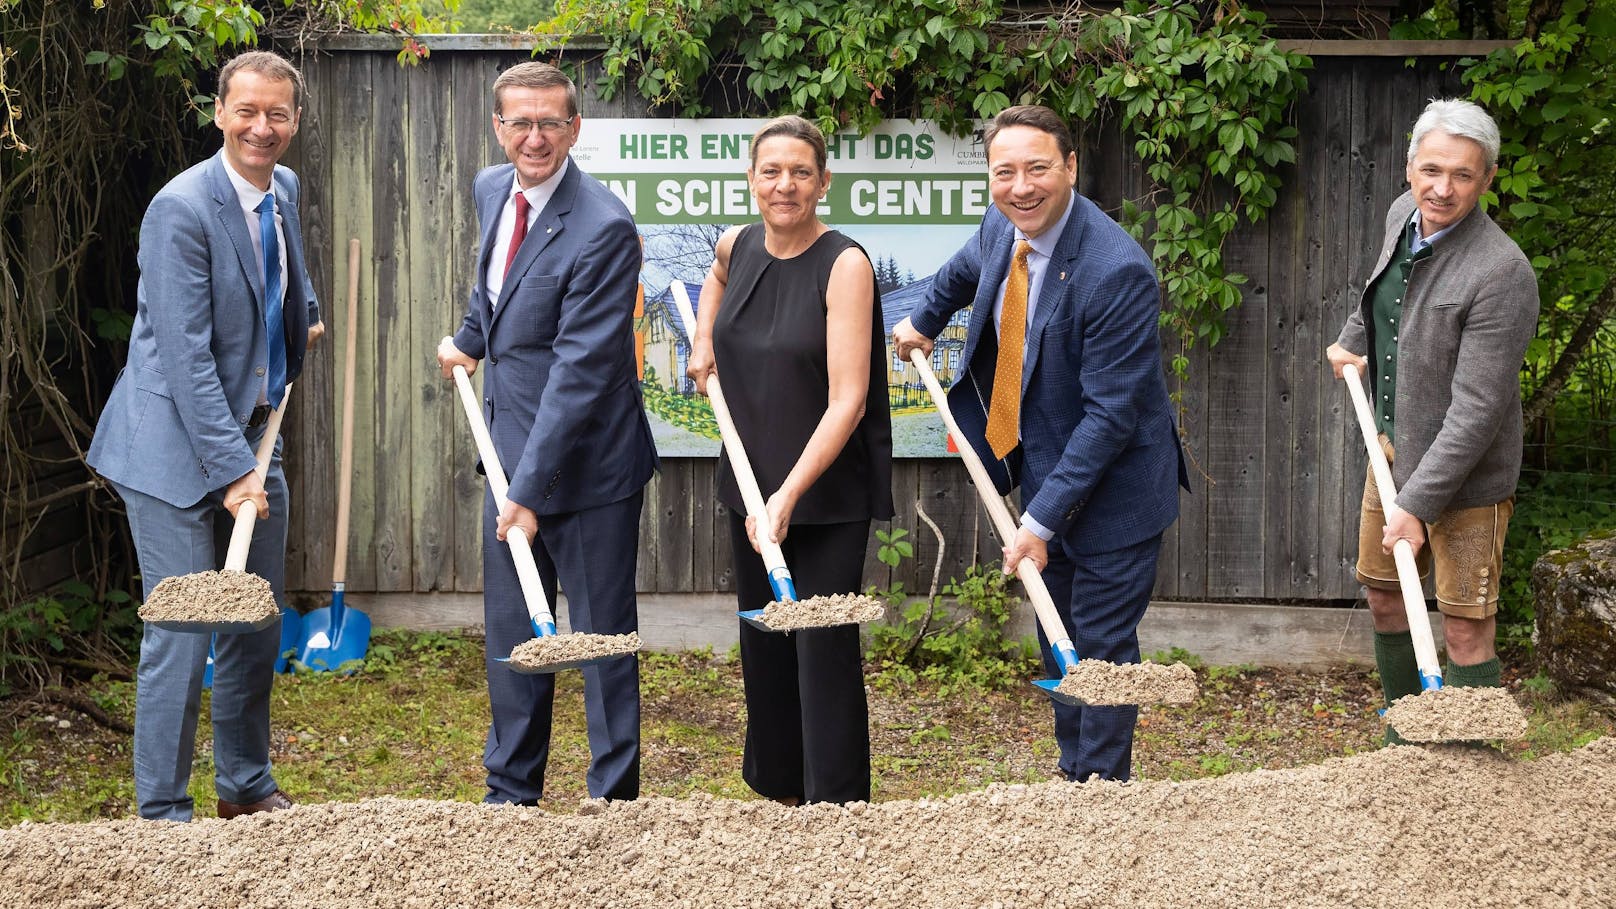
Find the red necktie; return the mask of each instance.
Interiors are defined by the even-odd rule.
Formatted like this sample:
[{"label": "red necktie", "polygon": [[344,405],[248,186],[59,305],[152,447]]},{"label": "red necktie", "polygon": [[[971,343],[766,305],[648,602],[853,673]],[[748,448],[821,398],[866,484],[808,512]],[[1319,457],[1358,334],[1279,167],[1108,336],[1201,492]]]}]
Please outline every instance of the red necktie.
[{"label": "red necktie", "polygon": [[528,228],[528,213],[531,208],[525,193],[517,192],[515,196],[515,224],[506,259],[504,274],[508,274],[511,266],[526,236]]}]

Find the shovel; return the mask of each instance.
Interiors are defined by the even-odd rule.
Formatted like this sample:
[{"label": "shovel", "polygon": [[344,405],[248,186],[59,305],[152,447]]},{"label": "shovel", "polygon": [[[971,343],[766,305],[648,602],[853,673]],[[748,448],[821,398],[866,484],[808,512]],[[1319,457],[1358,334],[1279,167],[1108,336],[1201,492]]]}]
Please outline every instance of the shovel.
[{"label": "shovel", "polygon": [[353,452],[354,394],[357,338],[357,297],[361,247],[358,237],[350,240],[347,319],[346,324],[345,375],[336,539],[331,606],[311,611],[303,620],[305,636],[298,657],[300,664],[317,671],[330,671],[366,657],[372,622],[364,611],[344,605],[345,577],[352,486]]},{"label": "shovel", "polygon": [[[1398,538],[1392,550],[1414,648],[1421,688],[1415,704],[1405,704],[1406,696],[1389,707],[1386,718],[1408,741],[1437,741],[1516,737],[1527,727],[1523,713],[1503,689],[1445,689],[1414,552],[1408,540]],[[1374,420],[1357,367],[1349,362],[1342,370],[1368,456],[1383,510],[1390,511],[1396,495],[1393,475],[1378,439]],[[1418,727],[1463,727],[1469,725],[1477,726],[1467,732],[1457,728],[1441,728],[1441,734],[1421,735]],[[1414,710],[1407,725],[1416,732],[1409,734],[1393,718]]]},{"label": "shovel", "polygon": [[[506,541],[510,549],[534,634],[540,644],[526,659],[517,653],[535,642],[519,645],[510,657],[495,658],[513,670],[525,674],[552,673],[594,664],[635,652],[640,649],[639,635],[558,634],[526,532],[522,528],[513,526],[506,531]],[[496,508],[502,510],[507,501],[508,484],[484,420],[479,401],[464,367],[456,365],[453,373],[460,399],[474,437]]]},{"label": "shovel", "polygon": [[[1037,680],[1032,683],[1058,702],[1073,705],[1131,703],[1183,703],[1194,699],[1196,689],[1193,672],[1181,663],[1171,667],[1152,664],[1121,666],[1094,660],[1082,661],[1082,667],[1108,667],[1105,674],[1113,676],[1128,675],[1120,681],[1146,689],[1124,701],[1086,691],[1067,677],[1080,669],[1079,657],[1038,569],[1030,558],[1024,558],[1016,567],[1016,573],[1027,592],[1039,624],[1050,644],[1052,655],[1062,674],[1062,679]],[[910,361],[917,369],[955,443],[999,537],[1007,542],[1015,537],[1017,525],[1003,499],[999,496],[976,451],[961,431],[948,405],[946,395],[932,370],[925,354],[917,349],[910,351]]]},{"label": "shovel", "polygon": [[[154,627],[177,632],[228,634],[254,633],[263,630],[278,620],[283,623],[283,641],[288,623],[295,631],[300,625],[300,614],[288,608],[277,609],[268,582],[245,571],[258,509],[248,502],[238,507],[223,569],[167,578],[157,585],[140,609],[140,617]],[[265,478],[292,388],[286,385],[280,406],[271,412],[257,451],[256,470],[261,481]],[[242,607],[240,613],[262,612],[262,617],[250,619],[190,618],[185,615],[194,605],[218,599],[231,600]]]},{"label": "shovel", "polygon": [[[742,610],[737,613],[741,619],[762,631],[776,632],[872,621],[884,615],[884,607],[872,598],[855,595],[835,598],[843,602],[832,603],[831,598],[813,597],[805,601],[798,599],[792,577],[779,544],[771,538],[766,522],[766,504],[729,410],[718,377],[715,372],[708,376],[706,388],[720,431],[723,446],[728,456],[748,514],[757,519],[757,536],[762,557],[776,601],[763,609]],[[676,280],[671,285],[674,301],[693,348],[696,322],[684,283]]]}]

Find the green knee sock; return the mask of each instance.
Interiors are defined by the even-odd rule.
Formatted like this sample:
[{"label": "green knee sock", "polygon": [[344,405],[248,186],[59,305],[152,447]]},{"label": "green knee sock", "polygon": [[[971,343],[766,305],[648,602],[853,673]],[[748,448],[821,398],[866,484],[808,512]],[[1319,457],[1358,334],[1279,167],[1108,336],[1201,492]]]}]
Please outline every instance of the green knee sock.
[{"label": "green knee sock", "polygon": [[1497,656],[1481,663],[1467,666],[1449,662],[1446,668],[1444,682],[1448,687],[1501,687],[1501,663]]},{"label": "green knee sock", "polygon": [[[1418,669],[1411,633],[1407,631],[1390,633],[1376,631],[1374,636],[1376,664],[1381,680],[1385,701],[1388,706],[1397,699],[1406,695],[1417,694],[1421,691]],[[1385,744],[1405,744],[1406,742],[1389,724],[1385,731]]]}]

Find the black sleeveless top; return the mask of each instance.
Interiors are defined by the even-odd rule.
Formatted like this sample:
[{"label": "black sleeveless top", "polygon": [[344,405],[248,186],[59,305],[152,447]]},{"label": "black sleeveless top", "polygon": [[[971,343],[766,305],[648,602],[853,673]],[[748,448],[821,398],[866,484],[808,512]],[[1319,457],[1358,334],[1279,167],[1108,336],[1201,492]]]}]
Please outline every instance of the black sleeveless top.
[{"label": "black sleeveless top", "polygon": [[[765,499],[777,491],[800,457],[828,406],[826,295],[832,267],[844,250],[858,245],[838,231],[826,231],[802,254],[790,259],[776,259],[765,250],[763,223],[744,227],[732,245],[727,286],[713,327],[714,357],[728,405]],[[802,496],[792,512],[792,524],[826,524],[892,517],[891,477],[892,447],[879,290],[873,299],[869,386],[863,416],[837,458]],[[746,513],[727,454],[723,456],[717,476],[717,498],[738,514]]]}]

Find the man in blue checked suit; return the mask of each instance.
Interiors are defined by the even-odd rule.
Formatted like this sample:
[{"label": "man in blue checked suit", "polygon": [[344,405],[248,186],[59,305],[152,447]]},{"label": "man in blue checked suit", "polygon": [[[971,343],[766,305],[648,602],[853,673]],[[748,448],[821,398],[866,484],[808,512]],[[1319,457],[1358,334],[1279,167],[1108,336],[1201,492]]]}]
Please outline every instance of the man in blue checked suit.
[{"label": "man in blue checked suit", "polygon": [[[298,211],[299,183],[295,174],[277,164],[297,132],[304,84],[295,66],[271,52],[250,52],[228,62],[220,72],[214,122],[223,134],[223,150],[174,178],[155,196],[142,221],[138,257],[140,280],[128,360],[99,419],[87,460],[124,500],[147,595],[164,578],[221,568],[236,508],[248,502],[259,510],[246,570],[266,578],[283,607],[288,495],[278,449],[264,481],[255,473],[256,451],[270,410],[302,369],[304,353],[324,332],[305,262]],[[148,628],[144,629],[137,678],[134,766],[137,808],[146,819],[189,820],[194,807],[187,793],[209,635]],[[291,806],[272,776],[269,755],[269,697],[281,633],[278,624],[254,634],[218,635],[212,700],[215,782],[221,818]]]},{"label": "man in blue checked suit", "polygon": [[[1022,105],[1001,113],[984,133],[993,203],[977,234],[938,271],[927,299],[893,331],[894,350],[905,360],[912,349],[931,353],[932,342],[959,308],[973,306],[960,376],[949,392],[949,405],[1003,495],[1019,484],[1024,511],[1016,537],[1004,549],[1006,574],[1025,557],[1037,563],[1080,656],[1118,663],[1139,662],[1137,626],[1149,601],[1163,532],[1178,516],[1178,486],[1188,486],[1159,356],[1157,276],[1148,257],[1120,227],[1074,189],[1077,161],[1069,131],[1055,111]],[[1071,779],[1129,779],[1136,708],[1056,705],[1054,709],[1061,770]],[[1059,672],[1040,629],[1046,669]]]},{"label": "man in blue checked suit", "polygon": [[[635,579],[643,489],[658,463],[637,381],[632,324],[642,258],[637,230],[625,206],[598,181],[582,172],[568,154],[581,130],[577,88],[553,65],[528,61],[505,70],[494,82],[493,130],[511,163],[485,169],[475,177],[473,192],[482,233],[468,310],[457,334],[440,342],[437,357],[445,379],[457,364],[471,371],[485,360],[484,413],[498,457],[509,478],[508,503],[502,511],[486,495],[483,534],[487,669],[492,719],[485,749],[487,802],[533,804],[541,798],[550,740],[554,675],[519,675],[496,661],[533,635],[505,534],[514,525],[525,530],[551,603],[558,583],[565,591],[573,631],[619,635],[638,630]],[[587,727],[592,758],[586,781],[591,798],[633,799],[640,788],[638,658],[628,655],[583,668]]]}]

